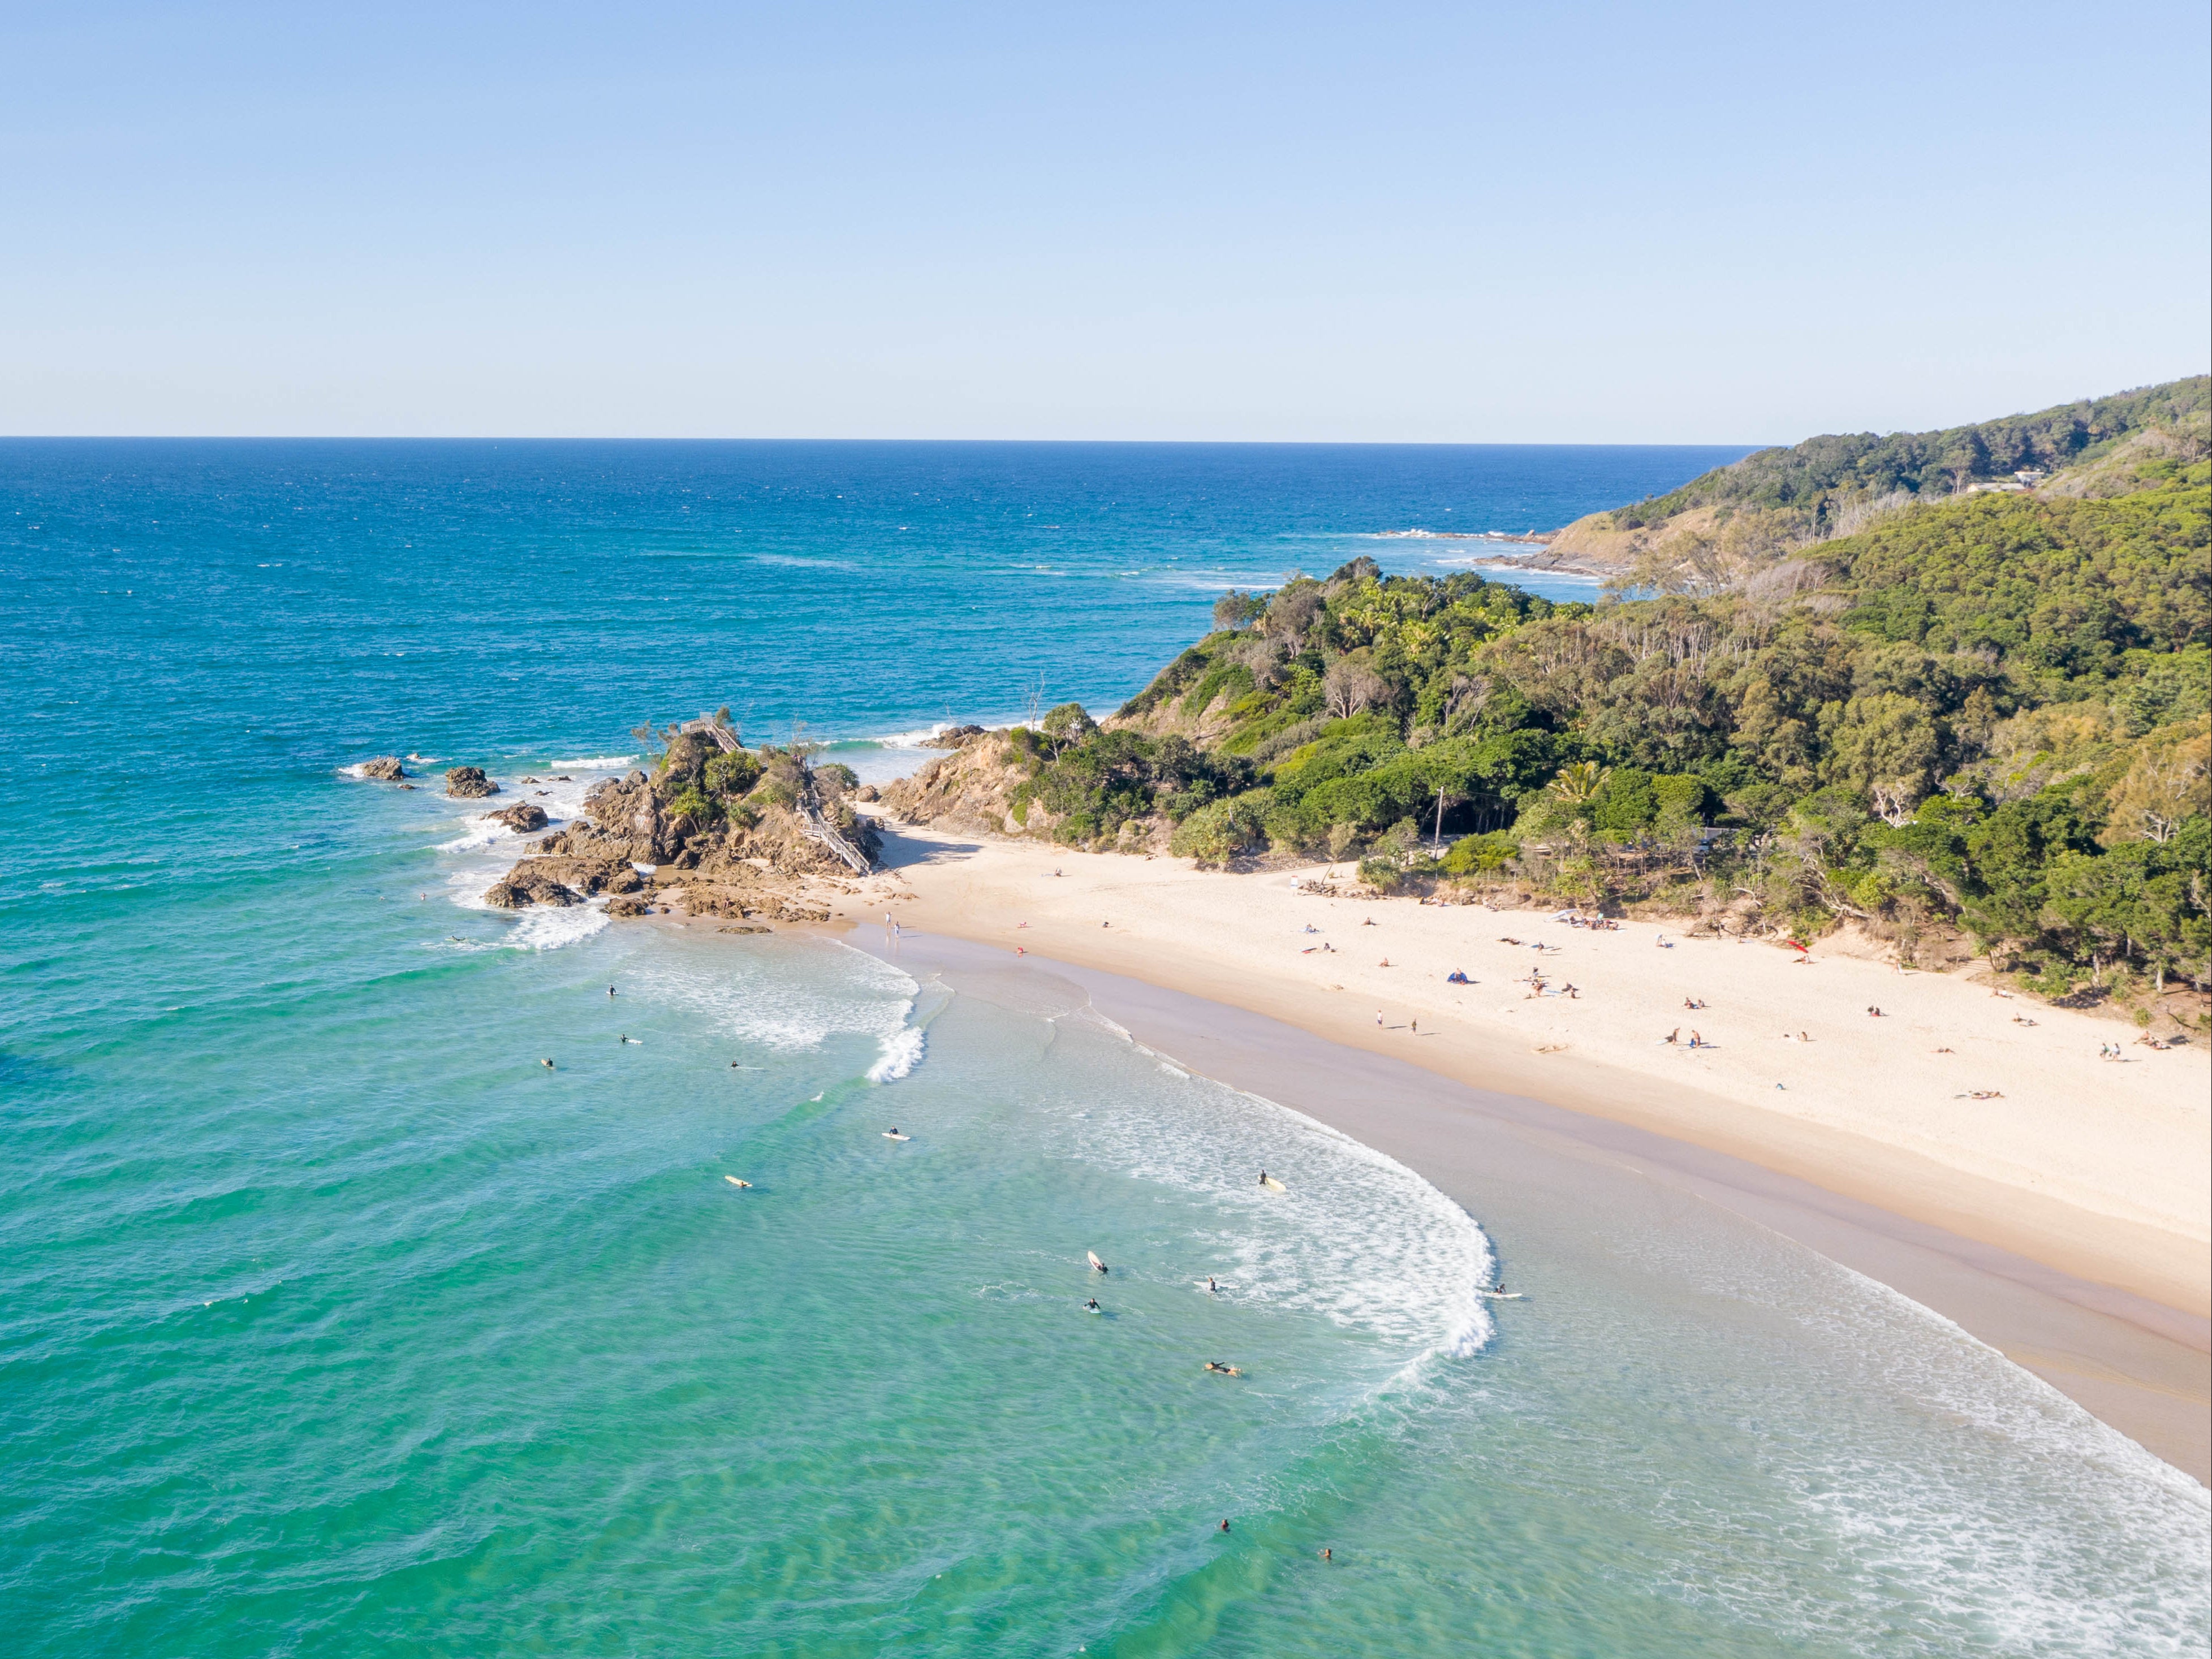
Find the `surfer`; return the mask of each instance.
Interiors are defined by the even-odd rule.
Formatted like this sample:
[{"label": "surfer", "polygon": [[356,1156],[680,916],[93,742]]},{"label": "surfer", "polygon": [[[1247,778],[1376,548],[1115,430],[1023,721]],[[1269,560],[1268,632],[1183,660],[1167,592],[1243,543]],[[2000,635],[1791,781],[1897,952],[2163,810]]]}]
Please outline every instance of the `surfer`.
[{"label": "surfer", "polygon": [[1237,1367],[1209,1359],[1206,1364],[1205,1368],[1211,1372],[1234,1376],[1242,1376],[1242,1372]]},{"label": "surfer", "polygon": [[555,1063],[549,1058],[544,1058],[541,1060],[541,1066],[549,1070],[555,1069]]},{"label": "surfer", "polygon": [[1103,1311],[1095,1297],[1087,1301],[1085,1304],[1087,1310],[1095,1312]]},{"label": "surfer", "polygon": [[1333,1548],[1325,1547],[1320,1553],[1321,1557],[1325,1562],[1333,1560]]},{"label": "surfer", "polygon": [[1218,1293],[1218,1286],[1213,1276],[1209,1275],[1206,1284],[1209,1293]]},{"label": "surfer", "polygon": [[608,988],[608,994],[611,998],[617,994],[617,988],[611,984]]}]

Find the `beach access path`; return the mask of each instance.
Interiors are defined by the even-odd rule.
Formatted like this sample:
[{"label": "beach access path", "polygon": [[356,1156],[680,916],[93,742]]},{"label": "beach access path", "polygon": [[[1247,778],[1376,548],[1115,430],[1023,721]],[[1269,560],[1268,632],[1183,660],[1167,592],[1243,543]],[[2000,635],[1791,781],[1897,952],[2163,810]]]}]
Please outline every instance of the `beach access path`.
[{"label": "beach access path", "polygon": [[902,923],[1093,967],[1250,1011],[1486,1089],[1512,1091],[1693,1142],[2203,1320],[2212,1312],[2212,1046],[2151,1050],[2124,1021],[1997,994],[1980,970],[1916,972],[1814,943],[1808,960],[1775,944],[1682,936],[1668,927],[1628,921],[1607,932],[1576,927],[1540,912],[1314,896],[1298,888],[1331,867],[1238,874],[1197,869],[1184,860],[1103,854],[884,823],[886,873],[869,885],[902,900],[857,898],[860,913],[879,922],[886,904]]}]

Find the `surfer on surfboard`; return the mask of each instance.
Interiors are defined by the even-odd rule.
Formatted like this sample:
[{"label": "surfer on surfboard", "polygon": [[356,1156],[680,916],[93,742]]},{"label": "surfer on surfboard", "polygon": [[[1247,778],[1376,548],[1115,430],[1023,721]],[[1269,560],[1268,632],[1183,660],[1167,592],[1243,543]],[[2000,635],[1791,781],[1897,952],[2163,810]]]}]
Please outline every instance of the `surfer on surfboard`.
[{"label": "surfer on surfboard", "polygon": [[1094,1250],[1086,1253],[1090,1267],[1103,1275],[1109,1271],[1108,1267]]}]

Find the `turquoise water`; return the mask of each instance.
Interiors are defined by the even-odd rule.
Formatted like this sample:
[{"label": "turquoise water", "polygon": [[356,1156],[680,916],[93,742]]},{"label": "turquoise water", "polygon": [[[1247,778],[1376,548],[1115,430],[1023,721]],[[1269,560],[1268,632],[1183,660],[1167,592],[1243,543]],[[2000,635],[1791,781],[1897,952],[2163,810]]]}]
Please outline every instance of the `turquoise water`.
[{"label": "turquoise water", "polygon": [[[341,765],[390,749],[550,777],[556,813],[629,753],[627,727],[728,702],[748,731],[870,738],[1070,696],[1109,705],[1192,632],[1218,586],[1370,551],[1408,568],[1459,545],[1370,538],[1384,529],[1530,527],[1680,481],[1711,459],[1692,452],[1038,450],[972,446],[0,446],[10,733],[0,992],[0,1608],[22,1654],[1867,1654],[2202,1652],[2208,1638],[2204,1494],[1932,1315],[1743,1223],[1660,1189],[1500,1178],[1466,1211],[1378,1154],[1135,1048],[1048,970],[944,975],[825,940],[495,914],[472,904],[505,851],[452,803],[349,781]],[[1523,1304],[1477,1297],[1504,1243]],[[1262,1197],[1255,1160],[1292,1188]]]}]

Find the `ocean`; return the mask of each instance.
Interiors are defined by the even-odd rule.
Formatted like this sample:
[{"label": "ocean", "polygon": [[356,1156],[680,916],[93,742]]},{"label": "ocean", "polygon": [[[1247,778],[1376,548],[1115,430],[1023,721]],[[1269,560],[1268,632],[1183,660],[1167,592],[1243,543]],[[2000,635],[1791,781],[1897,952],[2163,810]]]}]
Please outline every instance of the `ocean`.
[{"label": "ocean", "polygon": [[[18,1655],[1750,1655],[2201,1653],[2212,1638],[2205,1492],[1926,1310],[1740,1219],[1656,1187],[1497,1181],[1472,1212],[1379,1152],[1142,1048],[1054,974],[947,970],[856,940],[487,910],[478,896],[515,848],[462,804],[345,775],[380,752],[483,765],[559,816],[644,751],[633,729],[726,706],[750,739],[813,736],[868,776],[904,770],[929,728],[1076,700],[1103,714],[1203,629],[1214,596],[1368,555],[1394,571],[1450,568],[1498,550],[1443,532],[1526,532],[1669,488],[1741,450],[1489,447],[0,441],[9,835],[0,862],[0,1609]],[[1503,1267],[1526,1302],[1480,1296]]]}]

